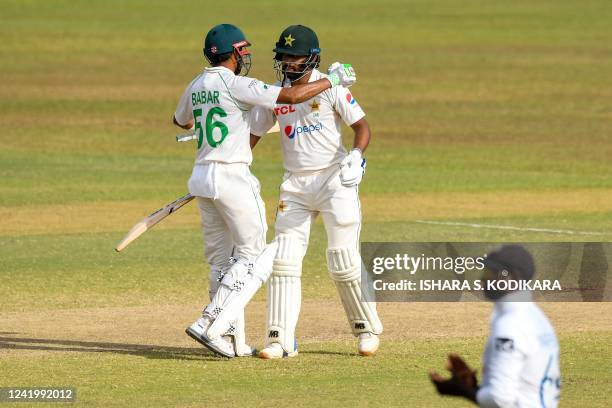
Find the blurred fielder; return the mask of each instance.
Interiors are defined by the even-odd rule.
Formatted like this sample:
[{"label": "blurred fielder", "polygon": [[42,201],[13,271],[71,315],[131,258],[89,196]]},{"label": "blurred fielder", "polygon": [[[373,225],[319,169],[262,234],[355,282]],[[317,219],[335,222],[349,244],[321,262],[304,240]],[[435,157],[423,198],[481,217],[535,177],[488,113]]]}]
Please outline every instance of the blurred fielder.
[{"label": "blurred fielder", "polygon": [[[274,259],[272,276],[268,285],[268,324],[266,346],[258,355],[267,359],[297,356],[295,333],[301,302],[301,279],[302,261],[308,245],[311,224],[317,215],[321,212],[328,237],[327,262],[330,275],[336,285],[352,331],[358,338],[358,352],[362,355],[373,355],[378,348],[382,325],[377,314],[376,304],[361,301],[361,259],[359,251],[359,240],[361,217],[358,189],[365,169],[363,154],[370,140],[370,130],[363,111],[347,88],[336,86],[300,104],[288,104],[278,101],[273,108],[265,106],[253,109],[251,143],[252,147],[278,121],[280,127],[285,173],[280,189],[279,203],[275,223],[275,240],[278,244],[278,251]],[[317,70],[320,63],[319,41],[314,31],[302,25],[292,25],[282,32],[274,50],[278,85],[288,89],[320,80],[326,76]],[[354,130],[354,148],[348,153],[342,144],[341,131],[342,121]],[[331,69],[343,65],[335,62]]]},{"label": "blurred fielder", "polygon": [[[210,65],[188,85],[178,104],[174,117],[174,123],[184,129],[194,128],[198,137],[198,149],[193,171],[188,183],[189,192],[196,197],[202,220],[206,258],[211,267],[209,292],[212,302],[204,311],[203,315],[186,330],[187,334],[213,351],[228,357],[252,355],[254,351],[245,343],[243,306],[223,310],[241,290],[249,298],[270,274],[272,266],[261,266],[254,274],[252,265],[265,248],[266,223],[264,204],[260,196],[258,180],[249,171],[252,155],[249,143],[250,131],[249,116],[252,108],[259,106],[271,109],[278,103],[301,103],[330,88],[340,84],[351,85],[356,79],[339,68],[327,78],[292,88],[267,85],[258,80],[246,77],[251,66],[250,53],[247,48],[250,44],[241,30],[230,24],[221,24],[212,28],[206,35],[203,52]],[[213,329],[213,334],[207,337],[207,331],[217,317],[221,317]],[[275,245],[267,253],[275,253]],[[240,303],[247,303],[241,298]]]},{"label": "blurred fielder", "polygon": [[[560,393],[559,345],[555,332],[546,316],[531,300],[531,293],[525,292],[486,291],[486,296],[495,302],[494,310],[491,318],[490,331],[483,358],[483,382],[478,386],[475,373],[458,355],[449,355],[448,368],[452,375],[451,379],[445,379],[433,371],[429,374],[440,395],[464,396],[481,407],[491,408],[502,407],[552,408],[557,407]],[[483,280],[530,280],[534,274],[534,264],[531,254],[519,245],[508,245],[488,255],[485,261],[487,269]]]}]

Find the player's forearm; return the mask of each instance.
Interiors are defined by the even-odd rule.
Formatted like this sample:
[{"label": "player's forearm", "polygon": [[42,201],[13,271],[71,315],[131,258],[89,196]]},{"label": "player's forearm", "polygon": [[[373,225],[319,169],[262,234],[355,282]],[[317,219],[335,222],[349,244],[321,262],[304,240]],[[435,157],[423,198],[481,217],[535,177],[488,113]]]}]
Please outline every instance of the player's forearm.
[{"label": "player's forearm", "polygon": [[194,126],[195,122],[193,119],[188,122],[187,124],[183,125],[181,124],[177,121],[175,116],[173,116],[173,123],[177,126],[187,130],[192,129]]},{"label": "player's forearm", "polygon": [[360,149],[363,154],[370,143],[371,133],[368,122],[363,118],[351,125],[351,127],[355,133],[353,147],[354,148]]},{"label": "player's forearm", "polygon": [[277,103],[288,104],[298,104],[306,101],[319,94],[327,89],[331,88],[332,84],[329,80],[324,78],[316,81],[305,84],[295,85],[291,87],[282,89],[277,99]]},{"label": "player's forearm", "polygon": [[260,137],[253,134],[250,134],[250,148],[253,149],[259,141],[260,139]]}]

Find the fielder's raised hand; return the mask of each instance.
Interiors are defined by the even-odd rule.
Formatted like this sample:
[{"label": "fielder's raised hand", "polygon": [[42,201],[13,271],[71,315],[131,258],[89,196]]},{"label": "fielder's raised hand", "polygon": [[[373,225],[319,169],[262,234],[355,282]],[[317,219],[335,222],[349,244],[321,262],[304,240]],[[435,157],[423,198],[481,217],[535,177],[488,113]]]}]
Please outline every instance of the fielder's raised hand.
[{"label": "fielder's raised hand", "polygon": [[455,354],[448,354],[447,370],[451,373],[451,378],[445,379],[434,371],[430,371],[429,374],[431,380],[440,395],[462,396],[476,403],[476,394],[478,390],[476,371],[471,369],[462,358]]}]

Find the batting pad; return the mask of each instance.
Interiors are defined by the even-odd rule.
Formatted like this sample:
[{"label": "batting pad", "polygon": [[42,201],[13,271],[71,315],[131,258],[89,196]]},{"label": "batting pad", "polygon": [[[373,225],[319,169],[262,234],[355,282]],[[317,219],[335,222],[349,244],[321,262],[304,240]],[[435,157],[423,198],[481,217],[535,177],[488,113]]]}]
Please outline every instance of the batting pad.
[{"label": "batting pad", "polygon": [[277,242],[273,242],[265,248],[252,265],[247,263],[243,260],[239,260],[230,267],[221,280],[221,284],[212,301],[205,309],[205,314],[214,319],[206,333],[211,340],[217,338],[229,330],[232,322],[237,319],[261,285],[268,279],[272,271],[273,262],[278,246]]},{"label": "batting pad", "polygon": [[209,296],[209,300],[212,300],[220,285],[220,281],[223,275],[223,273],[221,268],[211,268],[211,270],[209,274],[209,291],[208,289]]},{"label": "batting pad", "polygon": [[356,337],[361,333],[371,332],[378,335],[382,333],[383,327],[376,310],[376,304],[372,302],[366,302],[362,300],[361,291],[361,258],[357,250],[352,248],[329,248],[327,251],[327,259],[329,271],[331,276],[334,281],[350,324],[353,333]]},{"label": "batting pad", "polygon": [[[238,316],[235,321],[231,322],[228,330],[223,336],[233,336],[236,347],[246,347],[245,323],[244,310],[238,314]],[[209,275],[209,299],[212,301],[217,291],[221,284],[221,281],[228,268],[236,261],[230,260],[225,268],[212,268]]]},{"label": "batting pad", "polygon": [[268,317],[268,328],[266,345],[273,343],[279,343],[285,351],[290,352],[295,351],[295,329],[299,316],[301,304],[301,267],[303,255],[303,246],[300,239],[290,235],[282,234],[277,237],[279,248],[273,263],[273,272],[268,284],[268,301],[267,305]]}]

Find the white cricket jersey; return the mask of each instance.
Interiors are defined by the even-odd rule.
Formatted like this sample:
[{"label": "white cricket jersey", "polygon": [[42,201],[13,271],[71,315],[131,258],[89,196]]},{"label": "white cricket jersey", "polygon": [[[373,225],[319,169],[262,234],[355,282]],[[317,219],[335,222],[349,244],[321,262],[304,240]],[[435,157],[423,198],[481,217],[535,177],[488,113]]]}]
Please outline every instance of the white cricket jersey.
[{"label": "white cricket jersey", "polygon": [[250,110],[255,106],[260,106],[272,110],[282,88],[278,86],[267,85],[256,79],[236,75],[230,70],[224,67],[208,67],[188,85],[177,106],[175,116],[178,123],[186,124],[193,118],[195,122],[196,133],[198,137],[198,148],[195,164],[203,164],[212,162],[235,163],[244,163],[249,164],[253,161],[250,146]]},{"label": "white cricket jersey", "polygon": [[480,407],[521,407],[546,408],[557,407],[560,393],[559,345],[555,332],[547,318],[538,306],[531,302],[508,302],[521,293],[512,293],[497,301],[491,318],[490,332],[483,358],[483,379],[477,394],[477,402]]},{"label": "white cricket jersey", "polygon": [[[348,89],[341,86],[337,86],[327,90],[303,103],[295,105],[276,104],[273,109],[255,108],[252,115],[252,133],[258,136],[263,136],[278,121],[281,135],[284,165],[285,169],[290,172],[311,171],[324,169],[341,162],[347,152],[342,144],[341,131],[343,121],[350,126],[366,115]],[[327,77],[317,70],[313,70],[308,82],[314,81]]]}]

